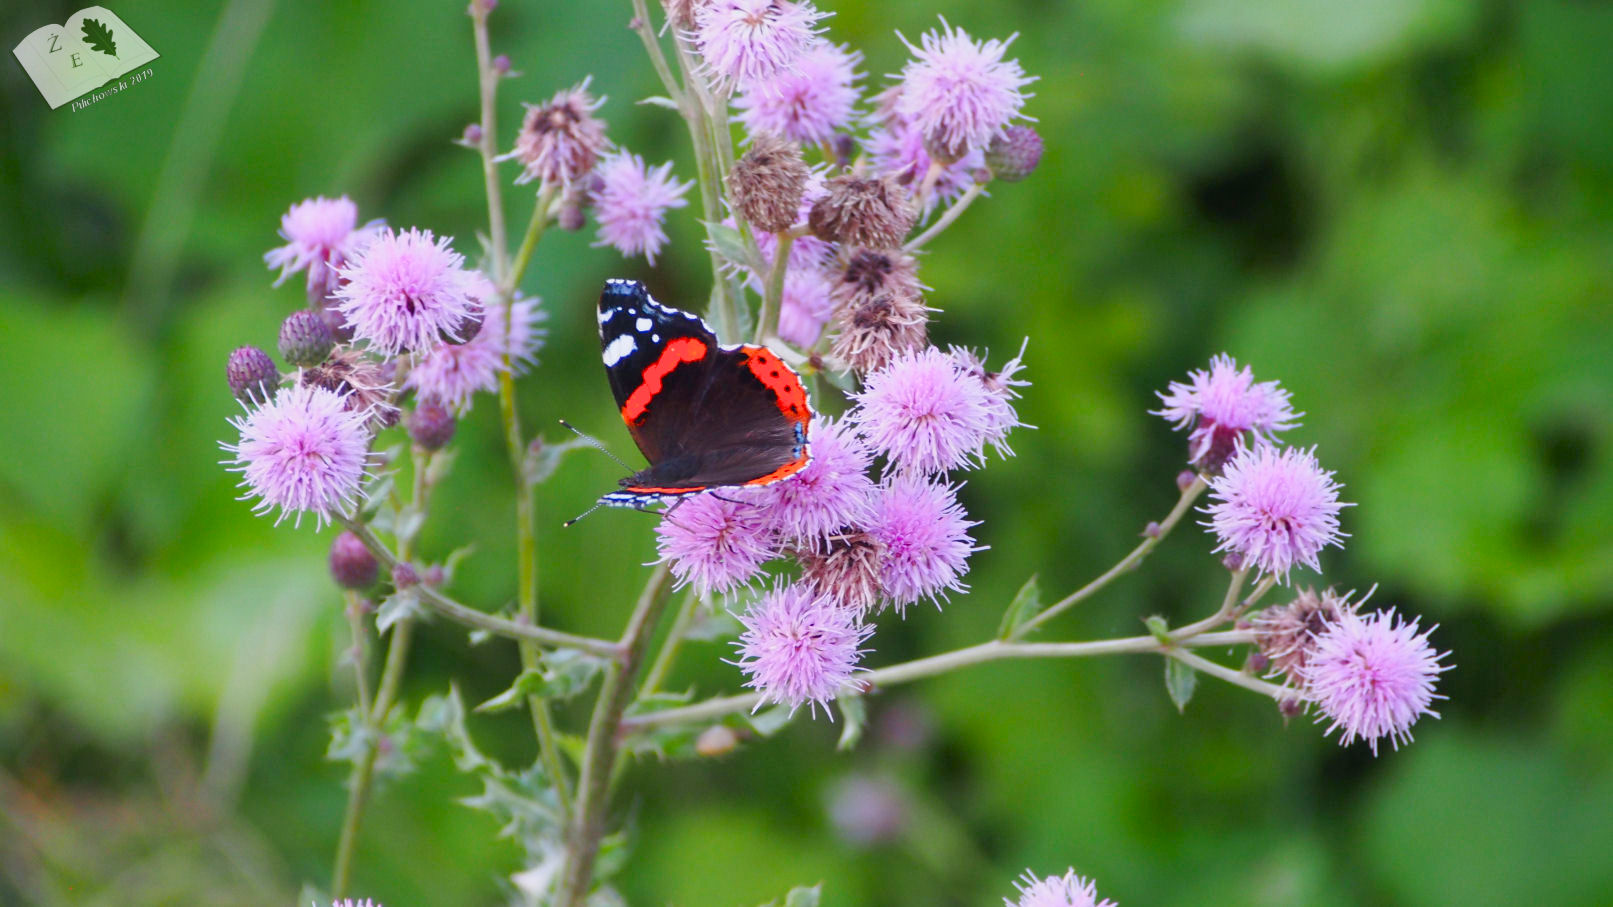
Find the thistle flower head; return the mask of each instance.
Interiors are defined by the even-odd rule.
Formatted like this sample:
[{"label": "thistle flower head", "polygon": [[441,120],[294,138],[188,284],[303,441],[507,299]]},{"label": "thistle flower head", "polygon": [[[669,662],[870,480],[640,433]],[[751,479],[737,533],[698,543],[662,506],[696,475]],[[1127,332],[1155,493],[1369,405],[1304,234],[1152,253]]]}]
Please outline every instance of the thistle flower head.
[{"label": "thistle flower head", "polygon": [[811,432],[811,462],[790,479],[758,489],[756,501],[774,530],[782,539],[810,548],[820,547],[830,535],[837,534],[845,527],[863,525],[871,516],[875,487],[867,472],[873,456],[846,423],[829,418],[816,420]]},{"label": "thistle flower head", "polygon": [[808,220],[814,235],[823,240],[886,249],[899,246],[914,224],[918,211],[908,191],[888,177],[866,177],[848,173],[833,177],[826,183],[827,192],[815,202]]},{"label": "thistle flower head", "polygon": [[1252,621],[1256,644],[1260,652],[1269,662],[1271,675],[1284,677],[1297,684],[1303,682],[1303,671],[1318,637],[1340,618],[1342,612],[1353,608],[1347,596],[1340,596],[1330,587],[1319,594],[1312,588],[1299,589],[1289,604],[1265,608]]},{"label": "thistle flower head", "polygon": [[801,580],[818,594],[829,598],[839,607],[853,610],[865,615],[877,606],[882,595],[881,566],[883,547],[878,540],[866,532],[851,531],[829,537],[820,547],[800,550],[796,555],[802,570]]},{"label": "thistle flower head", "polygon": [[852,123],[859,96],[855,83],[860,76],[855,69],[862,59],[861,53],[823,41],[813,43],[798,56],[792,64],[777,71],[769,78],[746,85],[734,103],[748,132],[776,134],[803,144],[826,144]]},{"label": "thistle flower head", "polygon": [[225,463],[243,475],[241,485],[248,490],[244,497],[258,497],[254,512],[264,513],[279,507],[276,523],[293,513],[298,524],[304,513],[313,513],[318,526],[330,521],[332,514],[349,509],[357,498],[369,458],[368,412],[349,411],[342,396],[323,388],[299,385],[281,389],[273,400],[230,421],[241,432],[238,443],[220,445],[235,456]]},{"label": "thistle flower head", "polygon": [[789,229],[795,222],[811,172],[801,157],[800,149],[790,142],[771,134],[762,134],[753,139],[752,147],[737,161],[726,179],[735,209],[760,231],[775,233]]},{"label": "thistle flower head", "polygon": [[445,407],[433,399],[427,398],[418,401],[408,420],[408,432],[412,442],[427,451],[436,451],[447,445],[452,438],[457,427],[457,422],[453,414]]},{"label": "thistle flower head", "polygon": [[595,216],[599,226],[597,245],[610,245],[626,256],[643,254],[651,264],[667,239],[663,224],[667,210],[687,205],[684,195],[693,183],[678,183],[671,173],[672,164],[668,162],[654,168],[647,168],[641,157],[623,152],[607,155],[599,164],[596,172],[598,179],[594,194]]},{"label": "thistle flower head", "polygon": [[837,307],[849,307],[864,303],[883,295],[889,294],[915,299],[921,296],[922,288],[917,279],[917,263],[913,256],[899,249],[876,249],[864,247],[854,247],[847,252],[836,276],[833,293]]},{"label": "thistle flower head", "polygon": [[359,228],[357,205],[345,195],[334,199],[321,196],[296,203],[282,216],[279,234],[287,243],[264,254],[267,267],[281,269],[274,285],[279,286],[291,274],[308,269],[309,296],[323,295],[325,283],[334,277],[334,271],[364,243],[371,239],[381,223],[375,222]]},{"label": "thistle flower head", "polygon": [[301,366],[312,366],[324,361],[336,344],[336,338],[321,313],[308,309],[299,309],[286,318],[280,329],[278,347],[283,359],[291,364]]},{"label": "thistle flower head", "polygon": [[358,590],[367,589],[375,583],[379,574],[379,565],[373,554],[360,538],[350,531],[342,531],[333,541],[328,558],[329,569],[335,582],[343,588]]},{"label": "thistle flower head", "polygon": [[793,710],[803,704],[826,707],[851,680],[863,651],[860,647],[874,628],[859,621],[856,612],[841,608],[799,584],[777,586],[762,596],[740,619],[745,628],[736,644],[740,657],[737,664],[748,677],[746,685],[761,691],[761,703],[772,702],[787,705]]},{"label": "thistle flower head", "polygon": [[470,409],[473,395],[478,392],[497,392],[500,373],[505,370],[502,351],[484,322],[482,330],[472,339],[462,344],[440,342],[416,362],[407,375],[405,386],[415,390],[417,397],[436,401],[462,416]]},{"label": "thistle flower head", "polygon": [[280,379],[278,368],[266,352],[254,346],[243,346],[232,351],[227,362],[227,381],[235,397],[243,403],[263,402],[271,397]]},{"label": "thistle flower head", "polygon": [[777,555],[777,541],[763,510],[751,501],[725,500],[712,495],[700,495],[681,504],[657,525],[657,544],[661,562],[667,562],[679,586],[690,585],[700,594],[729,591],[747,583],[758,574],[763,564]]},{"label": "thistle flower head", "polygon": [[981,380],[963,369],[956,358],[932,347],[914,353],[899,353],[887,365],[866,377],[863,390],[855,395],[856,405],[847,415],[874,450],[888,457],[894,468],[934,474],[979,463],[986,443],[992,440],[999,418]]},{"label": "thistle flower head", "polygon": [[382,354],[395,355],[405,350],[429,350],[442,336],[458,337],[461,326],[479,306],[474,296],[478,287],[475,276],[463,268],[464,258],[452,250],[449,237],[434,237],[431,232],[412,229],[402,232],[384,231],[362,248],[340,272],[346,283],[336,290],[337,305],[357,337]]},{"label": "thistle flower head", "polygon": [[582,178],[590,172],[609,143],[605,135],[605,123],[593,114],[606,99],[592,97],[588,90],[591,76],[578,85],[558,92],[544,105],[528,105],[514,150],[507,155],[520,161],[525,169],[515,181],[519,184],[537,180],[545,187],[564,187]]},{"label": "thistle flower head", "polygon": [[1114,901],[1106,899],[1098,901],[1094,881],[1076,875],[1072,867],[1064,875],[1038,878],[1028,869],[1015,885],[1019,893],[1018,900],[1004,898],[1004,904],[1008,907],[1115,907]]},{"label": "thistle flower head", "polygon": [[955,200],[975,183],[977,174],[985,165],[984,153],[977,149],[969,149],[954,160],[942,161],[932,156],[926,146],[922,132],[899,117],[895,117],[870,130],[866,147],[875,172],[887,176],[916,193],[927,178],[933,164],[940,163],[940,170],[931,183],[929,193],[922,199],[922,213],[928,215],[936,206]]},{"label": "thistle flower head", "polygon": [[919,297],[892,292],[850,301],[836,309],[834,316],[836,336],[831,355],[859,374],[867,374],[884,368],[900,355],[918,353],[928,345],[927,323],[929,310]]},{"label": "thistle flower head", "polygon": [[987,417],[986,440],[1003,456],[1010,456],[1013,452],[1006,442],[1011,429],[1025,425],[1019,421],[1013,401],[1020,397],[1017,387],[1028,386],[1029,382],[1015,377],[1023,368],[1023,357],[1028,338],[1017,355],[1007,361],[998,372],[991,372],[986,368],[983,357],[970,350],[954,346],[949,348],[949,353],[960,370],[980,381],[985,392]]},{"label": "thistle flower head", "polygon": [[984,156],[984,162],[991,171],[994,178],[1009,182],[1015,182],[1025,179],[1037,168],[1043,153],[1043,140],[1033,127],[1021,124],[1008,126],[1004,132],[993,139]]},{"label": "thistle flower head", "polygon": [[915,57],[903,68],[901,96],[896,100],[896,112],[921,133],[932,154],[950,162],[971,151],[982,150],[1020,114],[1027,96],[1022,89],[1035,79],[1026,76],[1018,61],[1002,59],[1016,35],[1004,41],[993,39],[977,42],[961,29],[953,28],[942,18],[942,29],[924,33],[919,47],[903,40]]},{"label": "thistle flower head", "polygon": [[977,548],[967,529],[979,523],[969,521],[951,486],[932,482],[920,476],[904,475],[889,479],[875,499],[875,513],[866,530],[883,548],[880,580],[883,591],[899,611],[922,598],[929,598],[938,605],[948,590],[961,591],[967,588],[960,578],[967,572],[967,558]]},{"label": "thistle flower head", "polygon": [[1212,358],[1210,369],[1190,371],[1188,383],[1172,382],[1165,393],[1158,393],[1163,408],[1151,412],[1175,423],[1176,429],[1193,426],[1189,436],[1190,453],[1189,462],[1208,472],[1215,472],[1245,444],[1246,436],[1252,436],[1258,442],[1275,443],[1275,434],[1296,427],[1300,414],[1292,409],[1289,393],[1275,381],[1256,382],[1249,366],[1240,367],[1229,355],[1221,354]]},{"label": "thistle flower head", "polygon": [[1241,556],[1243,564],[1286,581],[1292,567],[1300,563],[1320,572],[1318,553],[1327,545],[1342,546],[1343,533],[1339,531],[1338,513],[1346,504],[1338,501],[1339,484],[1333,481],[1333,472],[1322,470],[1312,450],[1284,449],[1264,445],[1239,451],[1220,476],[1209,479],[1213,501],[1205,511],[1211,518],[1207,524],[1221,541],[1215,551],[1231,551]]},{"label": "thistle flower head", "polygon": [[1444,698],[1434,693],[1434,683],[1439,674],[1453,666],[1441,663],[1450,653],[1437,653],[1427,639],[1434,628],[1420,631],[1417,620],[1406,622],[1391,610],[1362,615],[1353,609],[1346,609],[1319,635],[1301,672],[1306,686],[1329,725],[1326,731],[1341,730],[1340,745],[1347,745],[1359,738],[1368,741],[1375,756],[1379,739],[1388,738],[1393,746],[1412,740],[1410,728],[1422,715],[1440,716],[1429,707],[1435,699]]},{"label": "thistle flower head", "polygon": [[388,427],[396,422],[399,409],[392,403],[393,391],[390,366],[375,362],[358,350],[338,349],[319,365],[301,370],[299,374],[299,383],[304,386],[325,388],[341,397],[348,411],[367,413],[373,428]]},{"label": "thistle flower head", "polygon": [[825,15],[810,3],[787,0],[710,0],[695,9],[694,44],[703,61],[706,75],[726,90],[744,89],[771,78],[795,63],[807,49],[819,42],[817,22]]}]

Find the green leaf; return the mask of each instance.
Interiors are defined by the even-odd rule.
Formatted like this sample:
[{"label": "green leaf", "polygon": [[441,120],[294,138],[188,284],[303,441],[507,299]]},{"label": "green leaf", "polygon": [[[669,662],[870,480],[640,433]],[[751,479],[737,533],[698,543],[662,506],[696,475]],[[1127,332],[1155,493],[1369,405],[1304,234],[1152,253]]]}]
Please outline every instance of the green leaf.
[{"label": "green leaf", "polygon": [[547,699],[567,699],[582,691],[604,667],[604,660],[573,650],[560,650],[546,656],[543,666],[525,670],[519,674],[510,688],[477,706],[474,711],[481,713],[502,711],[520,706],[529,695]]},{"label": "green leaf", "polygon": [[742,236],[738,229],[719,223],[706,223],[711,248],[736,267],[748,267],[748,258]]},{"label": "green leaf", "polygon": [[1185,712],[1185,708],[1195,692],[1198,680],[1197,672],[1189,666],[1174,658],[1166,657],[1165,662],[1165,684],[1171,699],[1180,712]]},{"label": "green leaf", "polygon": [[1159,615],[1152,615],[1144,619],[1145,626],[1153,637],[1162,643],[1169,643],[1169,625],[1165,618]]},{"label": "green leaf", "polygon": [[845,721],[837,745],[837,750],[848,751],[855,748],[863,734],[867,718],[866,705],[862,697],[857,695],[843,695],[835,700]]},{"label": "green leaf", "polygon": [[1020,588],[1005,611],[998,632],[998,639],[1008,640],[1018,628],[1041,612],[1044,606],[1041,597],[1037,575],[1033,574]]},{"label": "green leaf", "polygon": [[763,737],[772,736],[791,722],[794,710],[785,705],[779,705],[760,713],[741,716],[753,731]]},{"label": "green leaf", "polygon": [[420,616],[425,613],[419,602],[418,592],[412,587],[401,592],[396,592],[385,599],[377,610],[376,619],[377,632],[384,635],[395,623],[404,618]]},{"label": "green leaf", "polygon": [[798,887],[791,890],[787,895],[785,901],[785,907],[818,907],[821,899],[821,884],[810,887]]},{"label": "green leaf", "polygon": [[96,19],[84,19],[81,26],[85,42],[92,50],[116,57],[116,46],[111,29]]},{"label": "green leaf", "polygon": [[690,625],[683,636],[687,640],[706,642],[719,642],[735,638],[742,632],[743,627],[738,618],[726,610],[713,609],[710,613],[699,616]]},{"label": "green leaf", "polygon": [[423,731],[441,735],[446,742],[456,766],[460,771],[473,772],[493,765],[479,750],[469,736],[465,723],[465,712],[462,700],[456,686],[451,685],[448,693],[430,697],[422,703],[415,724]]},{"label": "green leaf", "polygon": [[523,476],[528,485],[541,484],[554,475],[565,456],[571,452],[580,448],[592,446],[588,441],[580,437],[558,443],[547,442],[540,437],[535,439],[529,447],[523,463]]}]

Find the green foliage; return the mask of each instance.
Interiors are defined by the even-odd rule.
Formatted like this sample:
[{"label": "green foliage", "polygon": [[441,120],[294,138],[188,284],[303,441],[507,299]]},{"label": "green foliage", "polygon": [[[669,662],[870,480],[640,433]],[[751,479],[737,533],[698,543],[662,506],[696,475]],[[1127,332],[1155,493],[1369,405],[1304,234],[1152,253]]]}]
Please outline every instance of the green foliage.
[{"label": "green foliage", "polygon": [[86,45],[95,51],[116,57],[117,53],[116,46],[111,29],[96,19],[86,18],[81,22],[81,28]]},{"label": "green foliage", "polygon": [[1041,599],[1041,592],[1037,582],[1037,576],[1033,574],[1020,588],[1005,611],[997,635],[998,640],[1008,640],[1019,627],[1039,614],[1045,607]]}]

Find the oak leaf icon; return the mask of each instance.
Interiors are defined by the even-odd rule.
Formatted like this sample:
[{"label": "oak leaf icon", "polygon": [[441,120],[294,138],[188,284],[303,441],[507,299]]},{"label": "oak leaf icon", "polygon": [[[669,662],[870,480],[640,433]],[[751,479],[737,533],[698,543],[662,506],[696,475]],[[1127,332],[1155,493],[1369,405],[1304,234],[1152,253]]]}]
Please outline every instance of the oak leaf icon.
[{"label": "oak leaf icon", "polygon": [[92,50],[117,57],[117,51],[111,29],[96,19],[86,19],[81,23],[85,42]]}]

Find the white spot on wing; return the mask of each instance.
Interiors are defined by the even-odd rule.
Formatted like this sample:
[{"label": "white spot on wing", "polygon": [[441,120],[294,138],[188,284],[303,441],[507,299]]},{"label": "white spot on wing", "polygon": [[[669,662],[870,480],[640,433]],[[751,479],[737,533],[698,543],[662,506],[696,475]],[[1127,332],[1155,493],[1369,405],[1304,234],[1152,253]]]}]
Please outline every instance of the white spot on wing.
[{"label": "white spot on wing", "polygon": [[631,334],[622,334],[613,339],[605,348],[603,352],[604,364],[608,367],[614,367],[620,360],[634,352],[636,348],[636,342]]},{"label": "white spot on wing", "polygon": [[647,332],[650,330],[653,323],[651,319],[646,317],[641,317],[636,320],[635,325],[637,331],[641,333]]}]

